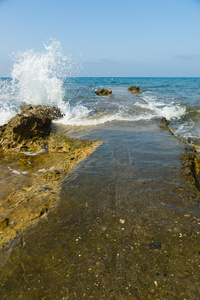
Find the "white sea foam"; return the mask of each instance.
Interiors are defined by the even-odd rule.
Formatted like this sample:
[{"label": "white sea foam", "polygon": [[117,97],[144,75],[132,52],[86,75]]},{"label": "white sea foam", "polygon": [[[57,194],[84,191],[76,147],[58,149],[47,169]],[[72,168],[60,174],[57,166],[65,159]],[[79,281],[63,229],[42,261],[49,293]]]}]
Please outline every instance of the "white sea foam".
[{"label": "white sea foam", "polygon": [[145,95],[141,98],[143,99],[145,103],[136,102],[135,105],[138,107],[143,108],[147,110],[151,111],[152,117],[164,117],[169,120],[179,118],[185,114],[186,110],[186,108],[177,104],[172,103],[174,102],[169,103],[165,103],[159,99],[159,100],[151,95]]},{"label": "white sea foam", "polygon": [[[71,107],[68,102],[62,102],[59,107],[64,114],[64,117],[61,119],[55,122],[68,125],[76,125],[76,122],[78,122],[81,120],[85,119],[89,115],[90,111],[88,108],[80,104],[75,105],[77,106]],[[78,123],[77,125],[79,125]]]},{"label": "white sea foam", "polygon": [[180,136],[186,139],[190,138],[195,139],[199,139],[199,124],[193,120],[190,119],[184,122],[185,123],[178,124],[174,130],[174,134],[177,136]]},{"label": "white sea foam", "polygon": [[186,108],[177,104],[172,103],[165,103],[159,99],[151,95],[144,94],[139,100],[143,102],[130,102],[128,106],[118,106],[118,108],[115,108],[115,112],[104,112],[100,114],[94,112],[81,105],[79,105],[72,109],[69,105],[65,111],[65,117],[55,122],[67,125],[78,126],[93,126],[101,124],[108,122],[119,121],[130,121],[149,120],[155,117],[164,117],[169,120],[173,119],[177,119],[185,114]]},{"label": "white sea foam", "polygon": [[15,110],[12,110],[8,108],[4,107],[0,107],[0,126],[6,123],[7,123],[15,114],[16,116],[17,110],[13,109]]},{"label": "white sea foam", "polygon": [[20,52],[15,55],[15,62],[13,66],[12,77],[13,84],[15,84],[17,92],[16,97],[17,99],[26,103],[36,104],[51,105],[56,105],[58,106],[60,102],[62,102],[64,96],[63,81],[62,80],[66,73],[67,68],[70,68],[71,62],[70,56],[63,56],[61,47],[59,42],[53,40],[50,46],[44,45],[46,51],[37,53],[33,49],[25,52]]},{"label": "white sea foam", "polygon": [[19,101],[15,98],[15,92],[12,83],[8,81],[0,81],[0,125],[3,125],[17,113],[20,111],[20,105]]},{"label": "white sea foam", "polygon": [[[73,118],[73,114],[69,115],[69,117],[65,116],[64,118],[52,122],[63,124],[65,125],[78,126],[94,126],[102,124],[109,122],[118,121],[132,121],[147,120],[153,118],[152,114],[148,114],[134,115],[125,114],[121,111],[119,111],[115,113],[111,113],[99,115],[98,114],[91,117],[89,117],[86,109],[86,112],[85,117],[82,113],[80,107],[75,108],[80,111]],[[84,113],[85,109],[83,106],[83,111]]]}]

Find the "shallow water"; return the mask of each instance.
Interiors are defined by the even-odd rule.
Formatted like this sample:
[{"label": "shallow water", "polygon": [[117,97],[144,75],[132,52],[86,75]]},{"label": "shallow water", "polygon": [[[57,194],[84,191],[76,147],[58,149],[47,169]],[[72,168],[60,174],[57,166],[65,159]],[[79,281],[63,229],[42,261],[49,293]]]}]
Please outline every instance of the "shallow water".
[{"label": "shallow water", "polygon": [[[38,54],[36,59],[34,68],[29,69],[33,59],[31,52],[15,64],[13,72],[20,75],[12,78],[0,78],[0,125],[4,124],[13,116],[21,111],[21,106],[28,104],[54,105],[60,108],[65,117],[57,122],[60,124],[80,126],[97,126],[106,122],[121,121],[127,121],[150,120],[156,117],[164,117],[170,120],[175,134],[177,136],[199,140],[200,124],[199,125],[200,109],[200,78],[111,78],[73,78],[69,77],[64,80],[58,79],[54,71],[50,72],[51,66],[51,59],[57,59],[56,53],[47,51],[45,54]],[[112,92],[112,97],[98,97],[94,91],[101,88],[111,88]],[[142,92],[141,94],[133,94],[127,91],[127,88],[134,85],[139,86]],[[44,76],[38,76],[39,71]],[[41,58],[43,63],[39,62]]]},{"label": "shallow water", "polygon": [[19,242],[15,241],[10,249],[6,247],[1,250],[0,299],[18,299],[200,299],[200,274],[199,270],[200,262],[200,218],[199,199],[197,195],[195,186],[190,184],[183,175],[181,155],[185,153],[187,145],[175,138],[167,131],[162,131],[155,122],[139,122],[117,122],[104,125],[89,130],[68,128],[65,130],[72,136],[104,141],[95,152],[70,173],[63,183],[58,207],[45,218],[35,227],[31,228],[22,235]]},{"label": "shallow water", "polygon": [[[169,118],[174,135],[196,144],[200,144],[200,125],[199,121],[200,109],[200,78],[70,78],[70,70],[76,67],[68,56],[64,56],[59,42],[53,41],[40,53],[33,50],[18,53],[10,78],[0,78],[0,125],[6,124],[26,104],[54,105],[60,108],[65,117],[59,121],[63,125],[63,132],[73,137],[104,141],[102,145],[88,158],[72,171],[63,183],[60,198],[60,203],[57,208],[42,218],[38,225],[25,231],[14,241],[0,250],[0,299],[150,299],[200,299],[200,241],[199,237],[200,214],[198,193],[194,183],[184,171],[182,157],[188,151],[188,145],[171,135],[169,131],[161,131],[154,118]],[[102,88],[111,88],[113,92],[110,98],[97,96],[94,90]],[[23,180],[18,180],[2,191],[0,196],[4,197],[14,188],[23,186]],[[127,88],[135,84],[141,88],[142,93],[137,95],[128,92]],[[10,173],[3,164],[1,170],[9,179]],[[9,171],[16,171],[14,163]]]}]

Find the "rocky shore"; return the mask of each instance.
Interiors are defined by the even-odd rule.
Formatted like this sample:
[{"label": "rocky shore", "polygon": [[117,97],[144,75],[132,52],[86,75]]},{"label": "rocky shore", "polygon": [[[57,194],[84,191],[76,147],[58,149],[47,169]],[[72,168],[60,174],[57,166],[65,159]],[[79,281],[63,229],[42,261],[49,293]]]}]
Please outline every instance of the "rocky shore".
[{"label": "rocky shore", "polygon": [[23,108],[22,113],[17,115],[9,121],[9,123],[0,127],[0,159],[1,169],[0,182],[1,186],[0,197],[1,201],[0,210],[0,245],[10,242],[14,238],[26,228],[36,223],[41,217],[45,217],[50,210],[55,207],[59,200],[60,183],[67,175],[71,169],[87,156],[95,150],[99,143],[82,140],[71,139],[61,134],[57,128],[52,129],[51,121],[62,116],[60,110],[54,107],[36,106],[28,105]]},{"label": "rocky shore", "polygon": [[170,122],[165,117],[156,119],[156,123],[157,122],[161,124],[159,126],[161,130],[166,130],[172,135],[176,138],[180,139],[186,145],[185,148],[185,152],[181,157],[182,162],[184,171],[184,174],[190,182],[190,183],[196,187],[196,193],[199,198],[200,196],[200,145],[195,144],[195,141],[192,141],[192,139],[183,139],[179,138],[174,135],[173,129],[170,125]]}]

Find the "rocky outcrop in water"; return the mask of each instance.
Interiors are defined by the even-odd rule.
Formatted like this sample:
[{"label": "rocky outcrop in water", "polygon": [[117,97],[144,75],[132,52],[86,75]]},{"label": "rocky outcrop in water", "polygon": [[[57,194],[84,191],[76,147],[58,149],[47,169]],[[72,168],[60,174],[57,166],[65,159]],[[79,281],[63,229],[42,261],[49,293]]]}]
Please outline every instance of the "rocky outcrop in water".
[{"label": "rocky outcrop in water", "polygon": [[105,88],[95,91],[96,94],[100,96],[106,96],[110,97],[112,95],[112,91],[108,89],[103,89]]},{"label": "rocky outcrop in water", "polygon": [[139,87],[135,86],[132,86],[127,89],[127,90],[135,94],[136,93],[141,93],[141,91]]},{"label": "rocky outcrop in water", "polygon": [[18,114],[11,119],[7,124],[0,127],[0,149],[6,149],[15,148],[19,146],[24,146],[27,141],[34,140],[47,137],[51,131],[51,122],[53,119],[57,119],[62,117],[61,113],[59,109],[55,107],[49,107],[37,105],[26,105],[23,109],[21,114]]}]

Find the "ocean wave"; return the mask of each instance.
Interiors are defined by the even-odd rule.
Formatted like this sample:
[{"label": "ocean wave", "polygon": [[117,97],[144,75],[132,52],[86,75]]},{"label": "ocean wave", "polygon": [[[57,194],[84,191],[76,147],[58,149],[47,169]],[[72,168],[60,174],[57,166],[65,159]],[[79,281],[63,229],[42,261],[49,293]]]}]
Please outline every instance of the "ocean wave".
[{"label": "ocean wave", "polygon": [[143,108],[152,112],[152,115],[155,117],[164,117],[169,120],[177,118],[179,118],[185,114],[186,112],[186,107],[179,104],[174,104],[174,102],[168,103],[166,103],[162,100],[157,99],[157,97],[149,95],[144,95],[141,99],[145,102],[137,102],[134,104],[138,107]]}]

